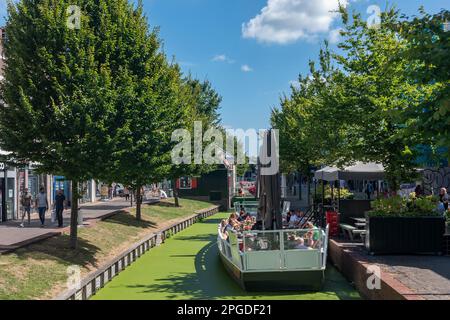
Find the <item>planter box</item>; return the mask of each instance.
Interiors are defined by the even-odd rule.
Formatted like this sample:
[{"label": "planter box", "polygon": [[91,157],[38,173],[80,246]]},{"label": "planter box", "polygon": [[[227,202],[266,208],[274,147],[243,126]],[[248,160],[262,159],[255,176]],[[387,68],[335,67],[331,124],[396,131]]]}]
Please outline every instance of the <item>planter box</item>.
[{"label": "planter box", "polygon": [[367,200],[342,199],[339,202],[339,207],[340,219],[341,223],[351,224],[355,222],[350,217],[364,218],[367,211],[371,210],[371,201]]},{"label": "planter box", "polygon": [[368,217],[366,227],[367,232],[365,242],[367,250],[372,254],[442,254],[443,246],[442,247],[445,230],[445,218],[439,217]]}]

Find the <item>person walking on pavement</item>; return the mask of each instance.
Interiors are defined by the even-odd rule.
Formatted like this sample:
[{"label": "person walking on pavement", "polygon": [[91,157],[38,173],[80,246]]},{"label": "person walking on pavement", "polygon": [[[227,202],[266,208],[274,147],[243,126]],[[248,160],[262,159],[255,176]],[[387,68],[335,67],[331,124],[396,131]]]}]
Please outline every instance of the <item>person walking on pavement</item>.
[{"label": "person walking on pavement", "polygon": [[47,195],[43,186],[42,188],[41,186],[39,194],[37,196],[36,202],[36,206],[38,209],[39,217],[41,224],[42,229],[45,225],[45,214],[49,207],[48,204]]},{"label": "person walking on pavement", "polygon": [[20,227],[24,228],[24,222],[25,216],[27,213],[28,217],[28,224],[30,225],[31,223],[30,218],[32,202],[32,198],[28,191],[28,188],[25,188],[21,199],[22,210],[22,221],[20,225]]},{"label": "person walking on pavement", "polygon": [[373,186],[371,182],[367,182],[366,189],[366,193],[369,201],[370,199],[371,201],[371,196],[374,190]]},{"label": "person walking on pavement", "polygon": [[129,200],[130,194],[129,190],[126,186],[124,189],[124,194],[126,202],[127,201]]},{"label": "person walking on pavement", "polygon": [[55,197],[55,203],[54,205],[57,219],[58,223],[58,227],[61,228],[63,227],[63,213],[65,205],[66,199],[64,194],[62,190],[58,190],[57,194]]}]

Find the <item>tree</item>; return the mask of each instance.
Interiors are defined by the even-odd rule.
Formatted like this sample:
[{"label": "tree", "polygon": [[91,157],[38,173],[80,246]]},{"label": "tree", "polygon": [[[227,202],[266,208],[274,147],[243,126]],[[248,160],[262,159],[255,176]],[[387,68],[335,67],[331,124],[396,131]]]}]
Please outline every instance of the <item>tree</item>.
[{"label": "tree", "polygon": [[383,11],[379,28],[372,28],[355,13],[350,16],[346,9],[341,7],[343,27],[341,31],[342,40],[338,45],[340,52],[332,52],[326,47],[320,52],[318,65],[311,62],[310,75],[306,77],[300,77],[300,88],[293,88],[290,97],[282,99],[282,109],[273,111],[272,120],[273,124],[281,129],[280,152],[293,170],[307,170],[311,163],[339,165],[356,161],[372,161],[381,163],[385,166],[387,179],[392,189],[396,190],[401,182],[415,177],[415,160],[417,156],[416,147],[424,132],[407,130],[414,120],[410,115],[411,110],[418,110],[424,101],[429,101],[434,91],[434,84],[420,84],[408,75],[408,70],[415,70],[417,62],[406,57],[408,41],[400,36],[392,26],[398,26],[399,14],[394,8]]},{"label": "tree", "polygon": [[[56,0],[45,0],[41,1],[23,0],[15,5],[10,3],[6,31],[8,37],[5,46],[5,54],[8,61],[1,90],[0,131],[2,138],[0,146],[4,149],[12,152],[11,157],[20,162],[37,162],[43,172],[63,175],[72,181],[71,248],[77,246],[78,182],[93,178],[103,178],[107,181],[113,181],[114,160],[121,161],[122,148],[128,148],[134,141],[133,150],[139,153],[139,146],[156,142],[158,137],[133,140],[128,133],[133,129],[138,135],[145,126],[149,126],[165,141],[167,122],[174,120],[169,116],[173,109],[167,108],[167,120],[162,109],[165,90],[174,89],[167,80],[174,76],[159,49],[156,32],[148,33],[148,26],[140,3],[136,8],[126,0],[80,0],[76,2],[81,10],[80,29],[68,22],[67,11],[74,1]],[[147,72],[162,72],[161,76],[149,76]],[[157,144],[158,155],[167,146]],[[138,121],[142,115],[148,122]],[[165,159],[154,159],[159,163]],[[166,99],[174,99],[171,94]]]},{"label": "tree", "polygon": [[[219,128],[220,118],[219,112],[220,104],[222,99],[218,93],[213,89],[209,81],[202,82],[189,76],[183,80],[180,94],[183,102],[183,107],[186,111],[186,116],[183,125],[178,128],[188,130],[190,138],[195,137],[194,128],[195,122],[200,123],[203,129],[207,126],[215,128]],[[175,201],[175,205],[179,207],[179,194],[176,182],[181,176],[198,176],[211,171],[217,166],[204,163],[202,158],[202,163],[195,163],[198,161],[194,161],[179,163],[172,163],[167,176],[172,182]],[[194,141],[190,141],[191,145],[190,151],[195,149]],[[191,157],[191,153],[187,156]],[[204,151],[203,145],[202,152]]]},{"label": "tree", "polygon": [[399,13],[393,8],[389,9],[382,13],[381,24],[378,28],[369,27],[361,18],[359,14],[353,14],[351,20],[345,9],[341,8],[344,26],[342,33],[343,41],[338,45],[343,53],[331,55],[345,75],[341,77],[345,89],[342,93],[340,109],[349,116],[349,121],[357,122],[349,133],[349,141],[353,140],[358,142],[353,145],[353,156],[355,160],[373,161],[382,163],[385,167],[387,179],[392,189],[396,191],[401,181],[408,180],[415,176],[415,160],[417,156],[415,148],[418,142],[418,132],[404,135],[409,120],[403,116],[411,109],[415,108],[425,99],[429,96],[429,89],[410,81],[405,72],[413,64],[402,56],[402,52],[408,44],[406,40],[400,37],[390,26],[395,25],[399,19]]},{"label": "tree", "polygon": [[420,16],[416,16],[411,19],[407,17],[390,28],[397,32],[408,42],[402,54],[404,58],[409,61],[409,65],[405,70],[410,82],[416,83],[429,89],[428,98],[413,106],[405,112],[404,117],[408,127],[406,134],[420,132],[419,139],[422,144],[430,146],[435,152],[444,149],[447,155],[450,160],[450,61],[449,57],[450,51],[450,30],[444,25],[450,21],[450,10],[445,10],[433,15],[426,13],[422,7],[419,11]]},{"label": "tree", "polygon": [[96,33],[103,21],[95,21],[83,16],[83,27],[79,30],[70,30],[66,24],[66,9],[69,5],[63,1],[37,1],[23,0],[15,6],[10,2],[6,32],[8,36],[5,46],[5,55],[8,61],[5,70],[5,79],[2,84],[1,95],[4,102],[0,109],[0,130],[2,138],[1,147],[12,152],[12,157],[21,162],[38,162],[42,171],[63,175],[72,181],[71,246],[76,248],[77,227],[78,181],[90,178],[95,171],[103,169],[101,159],[107,155],[109,146],[108,135],[108,128],[104,126],[114,95],[112,88],[111,71],[108,67],[101,64],[95,49],[98,39]]},{"label": "tree", "polygon": [[315,62],[310,61],[310,73],[306,76],[299,75],[298,86],[291,85],[291,96],[283,96],[280,102],[281,108],[276,108],[272,111],[271,122],[273,127],[280,130],[280,155],[282,172],[298,172],[311,179],[311,168],[326,163],[342,162],[351,154],[349,144],[346,140],[345,129],[341,122],[345,120],[346,115],[339,112],[338,92],[342,89],[338,79],[341,74],[330,65],[330,54],[326,42],[325,47],[320,51],[318,67]]},{"label": "tree", "polygon": [[188,111],[183,105],[180,93],[180,74],[178,66],[165,63],[164,57],[160,52],[154,61],[146,61],[148,70],[142,76],[134,74],[123,74],[122,82],[127,84],[120,93],[122,100],[121,116],[116,119],[117,133],[114,139],[116,148],[111,159],[111,170],[114,180],[131,187],[136,193],[136,219],[141,220],[141,209],[142,199],[141,188],[145,185],[159,181],[170,173],[171,166],[171,151],[174,145],[170,138],[173,131],[183,126]]}]

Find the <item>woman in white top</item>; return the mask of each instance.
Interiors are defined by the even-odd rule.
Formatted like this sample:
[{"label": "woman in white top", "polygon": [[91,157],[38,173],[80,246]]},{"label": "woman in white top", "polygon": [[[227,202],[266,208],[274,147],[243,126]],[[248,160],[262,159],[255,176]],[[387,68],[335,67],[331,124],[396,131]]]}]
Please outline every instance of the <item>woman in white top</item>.
[{"label": "woman in white top", "polygon": [[48,203],[47,196],[43,187],[41,187],[40,190],[39,194],[37,195],[36,202],[36,207],[38,208],[39,218],[41,223],[41,227],[44,227],[45,221],[45,214],[48,209]]}]

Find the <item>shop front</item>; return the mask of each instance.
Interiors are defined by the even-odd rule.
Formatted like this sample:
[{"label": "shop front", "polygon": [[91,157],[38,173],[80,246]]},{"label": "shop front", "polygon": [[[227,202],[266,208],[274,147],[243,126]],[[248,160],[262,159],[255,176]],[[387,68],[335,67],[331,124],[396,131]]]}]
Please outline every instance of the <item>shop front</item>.
[{"label": "shop front", "polygon": [[[80,194],[79,203],[81,204],[95,202],[97,194],[96,189],[96,182],[93,180],[87,180],[79,184],[79,196]],[[68,207],[71,203],[71,182],[63,176],[53,176],[53,182],[52,199],[54,199],[58,190],[62,190],[65,196],[68,201]]]},{"label": "shop front", "polygon": [[8,167],[5,163],[0,163],[0,221],[5,221],[17,219],[17,197],[16,174],[16,169],[12,167]]},{"label": "shop front", "polygon": [[94,202],[96,198],[96,193],[95,191],[96,189],[94,180],[88,180],[88,181],[81,182],[79,187],[80,191],[80,198],[79,202],[82,203],[87,203]]},{"label": "shop front", "polygon": [[62,190],[67,200],[67,205],[70,206],[71,204],[71,184],[69,180],[68,180],[63,176],[53,176],[53,178],[52,199],[55,199],[56,194],[58,190]]}]

